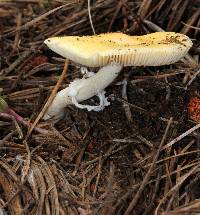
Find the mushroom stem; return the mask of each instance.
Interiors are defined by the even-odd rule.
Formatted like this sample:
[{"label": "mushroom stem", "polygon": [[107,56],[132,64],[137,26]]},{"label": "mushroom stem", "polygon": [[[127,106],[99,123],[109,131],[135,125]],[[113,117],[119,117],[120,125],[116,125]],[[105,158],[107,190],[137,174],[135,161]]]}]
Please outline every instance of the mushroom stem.
[{"label": "mushroom stem", "polygon": [[[92,110],[97,111],[103,110],[105,106],[107,106],[110,104],[104,94],[105,94],[104,89],[117,77],[120,72],[122,68],[122,66],[116,63],[112,62],[111,64],[103,67],[95,74],[91,76],[87,77],[83,77],[82,79],[76,79],[72,82],[70,83],[68,87],[58,92],[52,103],[43,118],[43,119],[48,120],[46,119],[53,118],[57,120],[58,120],[63,117],[65,111],[65,107],[68,105],[73,104],[80,108],[85,108],[90,111]],[[94,96],[98,95],[100,99],[100,105],[96,106],[92,106],[79,104],[79,102],[86,100]]]}]

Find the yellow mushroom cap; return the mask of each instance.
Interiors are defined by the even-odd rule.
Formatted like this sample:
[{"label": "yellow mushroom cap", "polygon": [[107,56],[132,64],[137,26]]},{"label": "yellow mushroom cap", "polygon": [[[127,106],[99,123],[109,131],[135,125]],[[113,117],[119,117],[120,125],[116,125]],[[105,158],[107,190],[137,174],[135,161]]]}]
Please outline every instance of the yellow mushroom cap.
[{"label": "yellow mushroom cap", "polygon": [[176,62],[185,56],[191,47],[192,43],[191,39],[185,35],[179,33],[171,32],[158,32],[140,36],[131,36],[121,33],[109,33],[91,36],[72,36],[54,37],[46,39],[45,43],[50,49],[64,57],[73,61],[80,64],[91,67],[100,67],[109,64],[113,61],[120,64],[124,66],[157,66],[171,64]]}]

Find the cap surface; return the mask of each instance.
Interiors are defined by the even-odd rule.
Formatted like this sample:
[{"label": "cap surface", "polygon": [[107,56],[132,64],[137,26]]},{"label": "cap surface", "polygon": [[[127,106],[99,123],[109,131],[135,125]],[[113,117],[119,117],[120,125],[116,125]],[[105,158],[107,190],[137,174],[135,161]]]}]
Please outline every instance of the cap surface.
[{"label": "cap surface", "polygon": [[157,66],[169,64],[176,62],[186,55],[188,51],[192,46],[192,42],[189,37],[185,35],[173,32],[158,32],[154,33],[141,36],[129,36],[125,34],[121,33],[109,33],[91,36],[73,36],[55,37],[49,38],[45,40],[45,44],[52,50],[58,54],[77,63],[87,66],[92,67],[99,67],[107,65],[114,61],[124,66]]}]

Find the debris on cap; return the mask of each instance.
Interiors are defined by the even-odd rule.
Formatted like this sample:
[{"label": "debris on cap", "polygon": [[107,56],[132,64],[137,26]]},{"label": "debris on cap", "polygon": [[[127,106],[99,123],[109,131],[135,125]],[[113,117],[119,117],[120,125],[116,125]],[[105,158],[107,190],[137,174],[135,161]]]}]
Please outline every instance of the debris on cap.
[{"label": "debris on cap", "polygon": [[109,33],[91,36],[74,36],[54,37],[46,39],[45,43],[50,49],[64,57],[82,65],[92,67],[99,67],[107,65],[114,61],[124,66],[157,66],[171,64],[176,62],[185,56],[191,47],[192,43],[191,39],[185,35],[179,33],[171,32],[158,32],[140,36],[131,36],[121,33]]}]

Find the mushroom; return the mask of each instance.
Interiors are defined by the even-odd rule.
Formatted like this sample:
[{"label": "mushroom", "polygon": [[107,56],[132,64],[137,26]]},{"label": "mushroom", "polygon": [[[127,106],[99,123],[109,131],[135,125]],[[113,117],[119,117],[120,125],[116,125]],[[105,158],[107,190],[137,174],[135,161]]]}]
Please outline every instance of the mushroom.
[{"label": "mushroom", "polygon": [[[64,112],[64,108],[69,104],[73,104],[80,108],[85,108],[89,111],[93,110],[95,111],[99,111],[110,104],[107,100],[104,89],[115,79],[120,72],[123,66],[158,66],[171,64],[176,62],[185,56],[192,45],[192,41],[185,35],[173,32],[158,32],[140,36],[131,36],[121,33],[109,33],[91,36],[74,36],[54,37],[46,39],[44,42],[51,50],[64,57],[84,66],[93,67],[102,67],[96,74],[89,72],[84,68],[81,69],[85,74],[82,79],[76,79],[66,88],[58,92],[52,103],[44,116],[44,120],[53,117],[57,119],[61,118]],[[92,106],[79,104],[81,102],[94,96],[98,95],[100,99],[100,105],[96,106]]]}]

